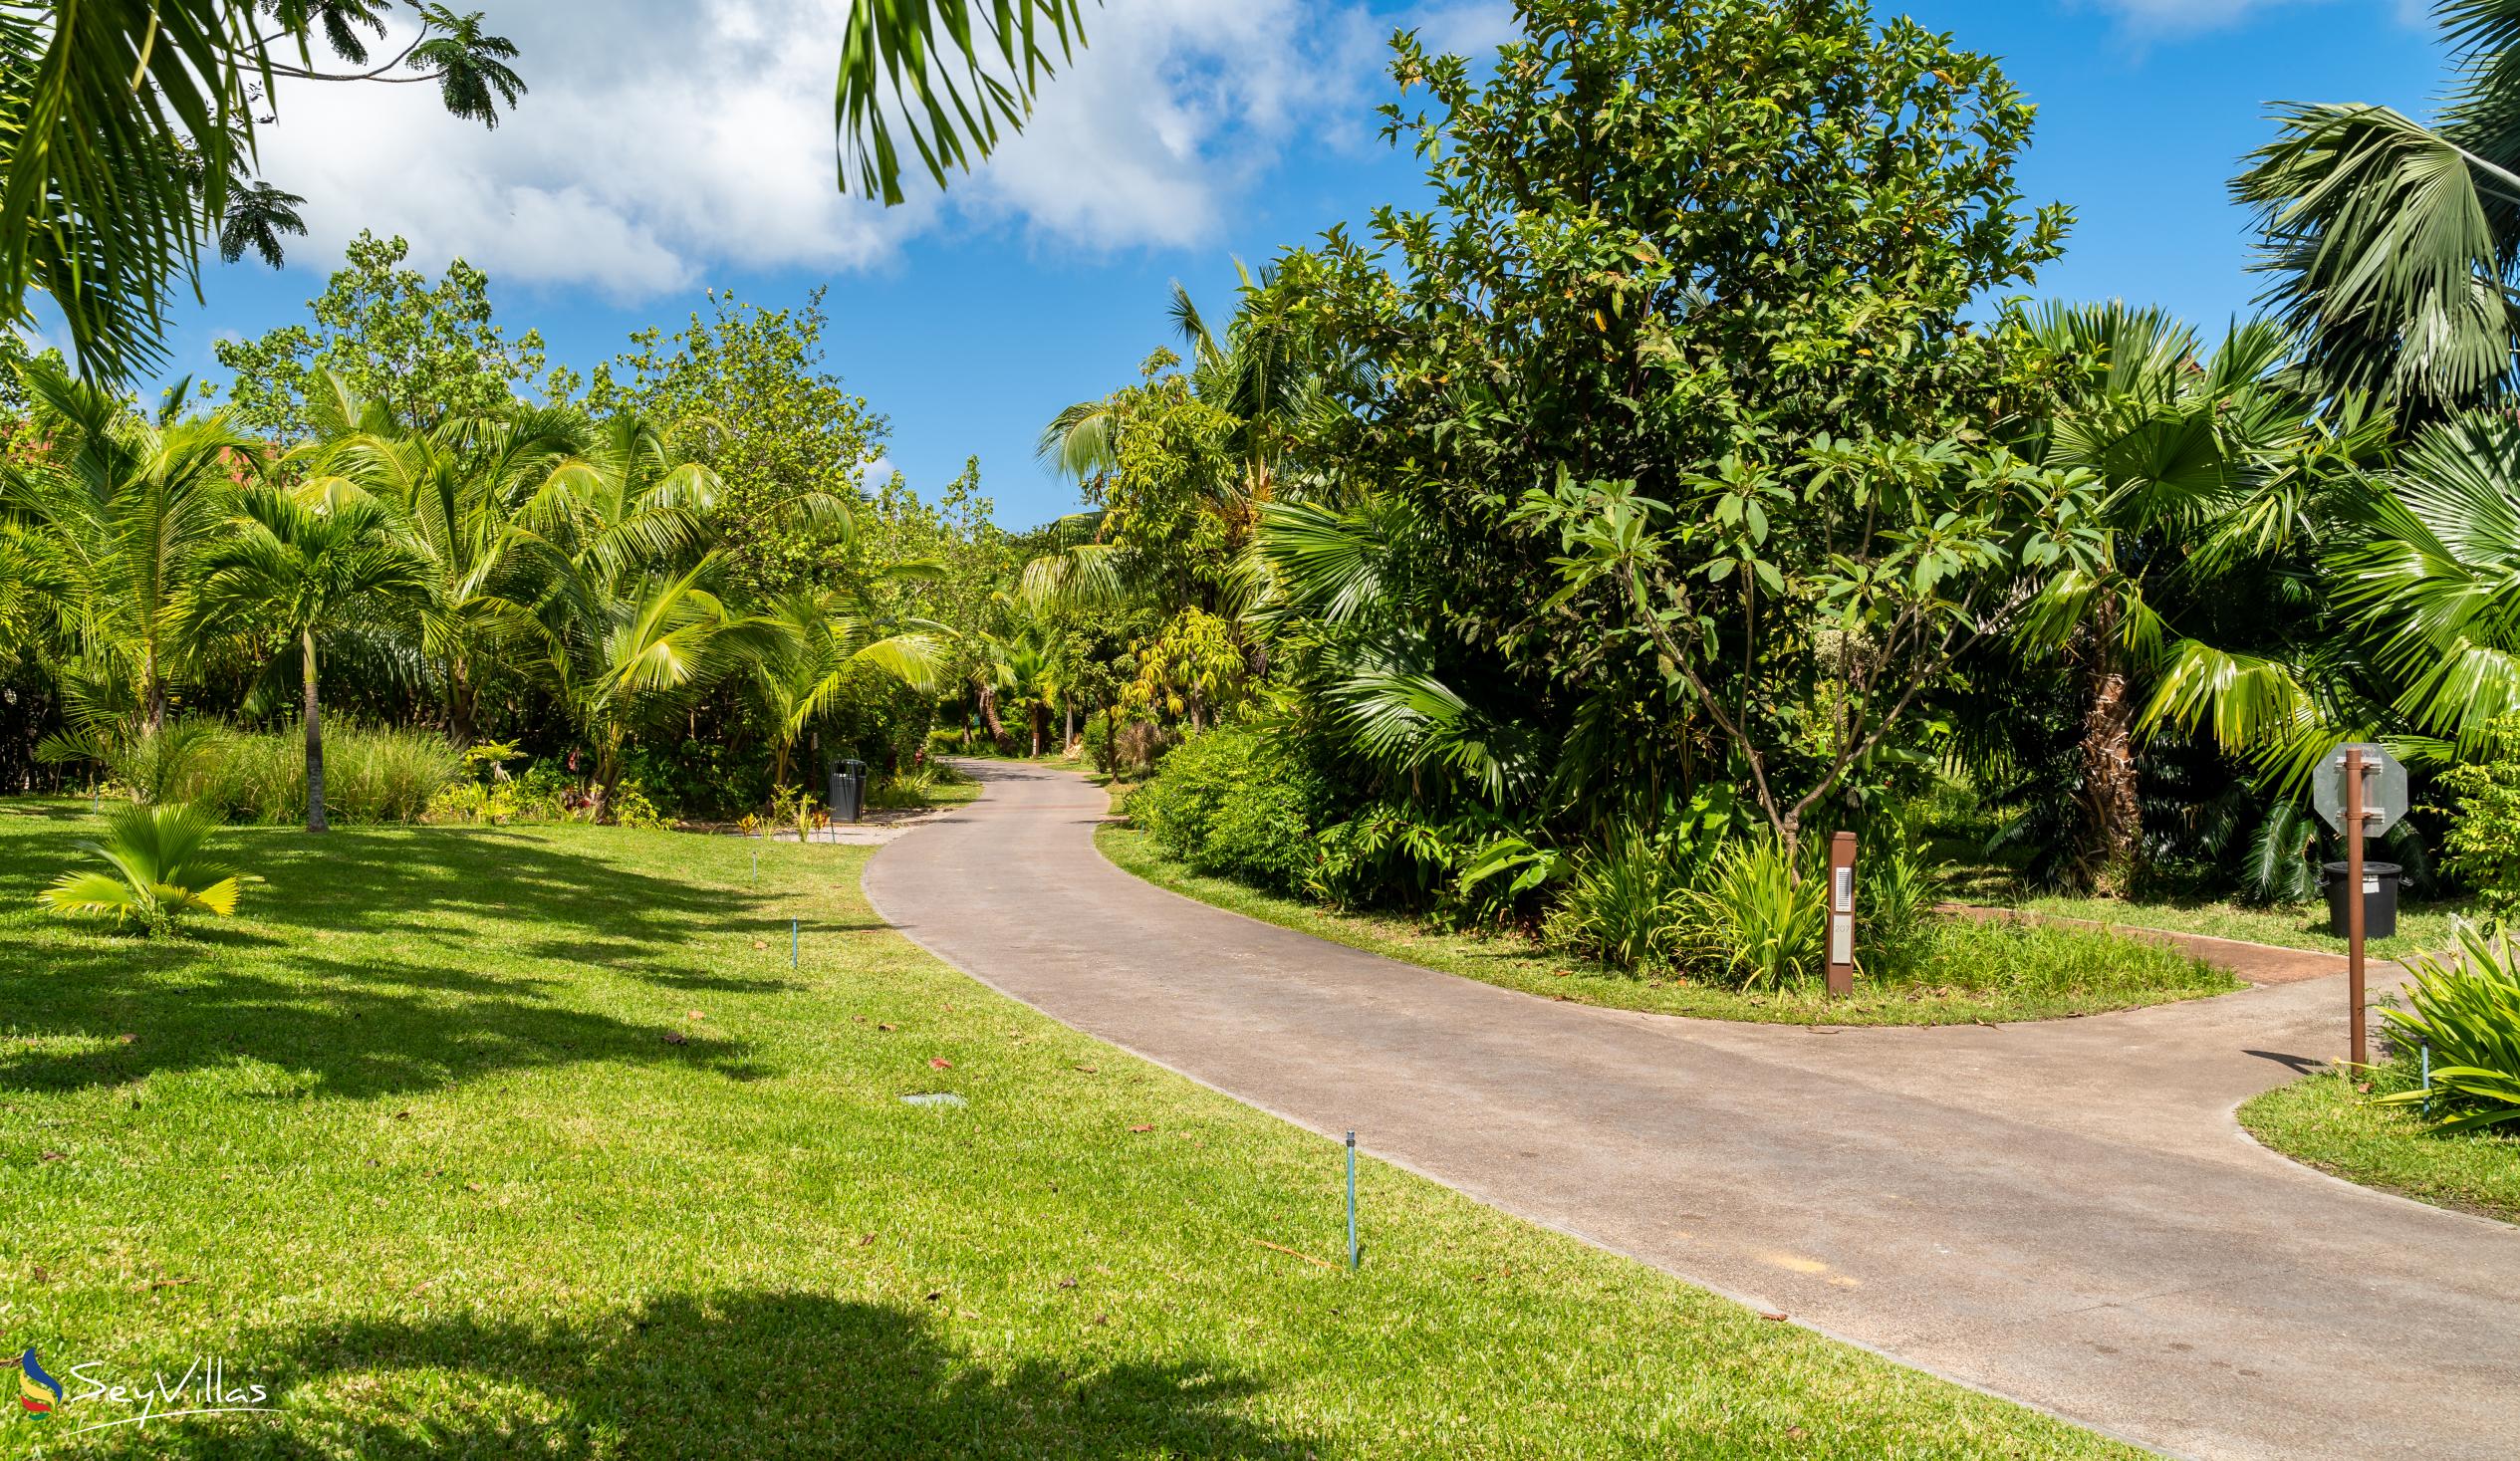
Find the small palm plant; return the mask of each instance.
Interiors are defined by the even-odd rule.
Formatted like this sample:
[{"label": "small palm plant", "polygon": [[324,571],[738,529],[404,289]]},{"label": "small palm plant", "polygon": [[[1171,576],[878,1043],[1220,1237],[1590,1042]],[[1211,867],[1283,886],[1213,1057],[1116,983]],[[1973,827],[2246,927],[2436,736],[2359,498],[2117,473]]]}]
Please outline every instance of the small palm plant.
[{"label": "small palm plant", "polygon": [[202,846],[219,824],[215,816],[191,806],[130,806],[112,815],[104,842],[83,842],[78,846],[107,859],[115,872],[69,872],[39,897],[64,916],[112,916],[118,925],[137,921],[153,936],[171,933],[179,915],[196,912],[232,917],[238,900],[239,877],[205,860]]}]

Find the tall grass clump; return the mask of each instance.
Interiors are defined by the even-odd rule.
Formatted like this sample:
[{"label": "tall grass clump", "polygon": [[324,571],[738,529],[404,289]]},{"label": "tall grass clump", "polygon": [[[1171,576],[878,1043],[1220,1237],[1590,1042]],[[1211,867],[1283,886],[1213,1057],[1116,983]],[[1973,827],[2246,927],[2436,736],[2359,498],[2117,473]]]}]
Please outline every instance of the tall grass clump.
[{"label": "tall grass clump", "polygon": [[1733,841],[1717,851],[1696,882],[1680,900],[1672,945],[1679,966],[1712,982],[1748,988],[1775,989],[1822,976],[1826,966],[1828,876],[1825,858],[1811,855],[1826,846],[1815,841],[1799,856],[1775,836],[1762,834]]},{"label": "tall grass clump", "polygon": [[1600,850],[1578,854],[1558,902],[1544,922],[1544,936],[1551,945],[1629,972],[1670,965],[1691,889],[1693,866],[1676,850],[1638,830],[1629,827]]},{"label": "tall grass clump", "polygon": [[[351,825],[421,822],[441,793],[461,777],[463,758],[440,736],[416,729],[328,728],[325,738],[328,816]],[[307,812],[304,741],[297,733],[259,734],[222,729],[189,753],[182,768],[151,800],[176,800],[211,809],[232,822],[286,825],[304,822]]]}]

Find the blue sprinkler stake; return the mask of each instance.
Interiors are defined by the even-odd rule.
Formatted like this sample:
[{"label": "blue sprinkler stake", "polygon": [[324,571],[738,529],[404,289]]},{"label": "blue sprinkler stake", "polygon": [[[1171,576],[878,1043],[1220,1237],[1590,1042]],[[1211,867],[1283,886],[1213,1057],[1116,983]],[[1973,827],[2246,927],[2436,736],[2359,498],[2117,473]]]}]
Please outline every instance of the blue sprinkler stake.
[{"label": "blue sprinkler stake", "polygon": [[2429,1045],[2426,1041],[2421,1047],[2422,1089],[2425,1097],[2422,1103],[2423,1118],[2428,1119],[2430,1102]]},{"label": "blue sprinkler stake", "polygon": [[1357,1146],[1356,1133],[1352,1130],[1347,1133],[1347,1205],[1350,1266],[1353,1273],[1360,1268],[1360,1251],[1358,1239],[1356,1182],[1357,1176]]},{"label": "blue sprinkler stake", "polygon": [[800,933],[798,920],[792,919],[792,969],[799,967]]}]

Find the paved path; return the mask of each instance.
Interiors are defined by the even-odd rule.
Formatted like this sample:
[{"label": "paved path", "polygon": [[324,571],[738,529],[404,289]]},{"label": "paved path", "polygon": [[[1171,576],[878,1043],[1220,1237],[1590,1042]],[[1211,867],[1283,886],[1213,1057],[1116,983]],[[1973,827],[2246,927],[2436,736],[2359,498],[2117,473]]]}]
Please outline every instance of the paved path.
[{"label": "paved path", "polygon": [[2520,1457],[2520,1230],[2364,1191],[2274,1157],[2237,1130],[2231,1107],[2340,1048],[2342,985],[2319,978],[2176,1007],[2031,1026],[1826,1032],[1673,1019],[1553,1002],[1389,961],[1205,907],[1120,873],[1090,844],[1105,796],[1076,776],[989,764],[983,801],[882,851],[865,878],[877,906],[911,937],[969,973],[1063,1021],[1323,1133],[1359,1128],[1363,1146],[1489,1202],[1905,1360],[2171,1452],[2211,1457]]}]

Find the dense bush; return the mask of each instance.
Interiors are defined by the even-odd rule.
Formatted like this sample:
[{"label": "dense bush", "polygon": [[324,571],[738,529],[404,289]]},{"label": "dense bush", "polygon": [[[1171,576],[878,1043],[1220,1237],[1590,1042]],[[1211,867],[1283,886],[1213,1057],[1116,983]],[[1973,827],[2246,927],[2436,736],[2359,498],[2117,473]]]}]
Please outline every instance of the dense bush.
[{"label": "dense bush", "polygon": [[[230,821],[281,825],[304,822],[307,812],[305,741],[296,731],[258,734],[224,728],[186,727],[149,739],[157,744],[118,765],[118,777],[144,799],[156,803],[189,803]],[[328,812],[333,821],[358,824],[422,822],[442,793],[459,780],[463,759],[441,736],[422,730],[375,730],[347,727],[327,730],[324,745]]]},{"label": "dense bush", "polygon": [[2460,765],[2442,775],[2440,784],[2458,798],[2458,816],[2444,842],[2446,869],[2497,913],[2520,913],[2520,720],[2506,720],[2496,725],[2486,758]]},{"label": "dense bush", "polygon": [[935,700],[872,665],[858,663],[844,672],[830,711],[829,729],[824,732],[824,744],[837,757],[864,760],[875,773],[885,773],[912,764],[929,745],[935,718]]},{"label": "dense bush", "polygon": [[1326,799],[1326,785],[1304,756],[1301,743],[1269,726],[1239,725],[1209,730],[1185,741],[1165,757],[1156,776],[1127,801],[1128,814],[1157,845],[1199,872],[1232,876],[1280,891],[1300,889],[1320,855],[1318,821]]}]

